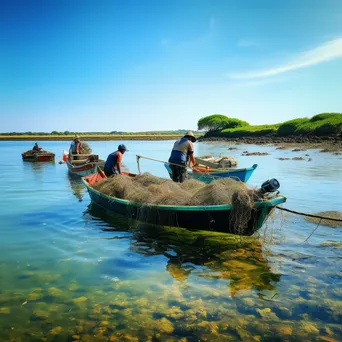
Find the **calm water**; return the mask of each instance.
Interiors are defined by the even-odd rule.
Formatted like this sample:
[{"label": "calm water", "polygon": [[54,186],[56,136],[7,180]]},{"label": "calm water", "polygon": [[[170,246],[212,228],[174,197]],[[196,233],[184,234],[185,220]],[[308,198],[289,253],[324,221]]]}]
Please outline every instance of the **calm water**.
[{"label": "calm water", "polygon": [[[278,211],[256,237],[238,238],[229,235],[150,227],[133,223],[119,217],[106,217],[98,209],[90,207],[89,197],[80,181],[69,176],[65,165],[58,165],[64,149],[68,149],[68,142],[41,142],[45,149],[56,153],[56,163],[23,163],[20,154],[33,146],[33,142],[0,142],[1,161],[0,166],[1,181],[0,188],[1,209],[0,214],[0,341],[237,341],[341,341],[342,301],[341,232],[339,228],[320,227],[307,243],[303,243],[315,226],[299,216],[283,215]],[[238,150],[228,151],[229,144],[196,143],[196,154],[232,155],[238,158],[239,166],[259,165],[249,183],[257,186],[267,179],[274,177],[281,182],[281,192],[289,198],[284,207],[306,212],[342,210],[342,157],[311,150],[296,153],[290,150],[275,150],[274,146],[237,145]],[[127,141],[128,152],[124,155],[124,162],[132,172],[137,172],[136,153],[167,161],[173,142]],[[103,158],[115,149],[118,142],[90,142],[91,148]],[[141,159],[141,169],[166,178],[167,174],[162,164]],[[313,161],[280,161],[275,158],[301,156],[308,159],[307,153]],[[245,157],[240,154],[244,151],[270,152],[269,156]]]}]

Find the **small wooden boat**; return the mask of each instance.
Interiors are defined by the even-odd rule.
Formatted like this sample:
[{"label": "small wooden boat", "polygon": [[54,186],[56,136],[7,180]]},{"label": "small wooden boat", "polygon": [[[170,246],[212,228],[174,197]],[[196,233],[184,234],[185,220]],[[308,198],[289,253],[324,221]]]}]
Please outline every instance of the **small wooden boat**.
[{"label": "small wooden boat", "polygon": [[[102,193],[93,188],[93,185],[101,181],[106,176],[101,172],[82,178],[83,182],[86,186],[92,202],[108,211],[110,213],[120,214],[133,219],[150,224],[165,226],[179,227],[196,230],[210,230],[241,235],[251,235],[255,232],[260,229],[276,205],[278,205],[286,201],[286,197],[279,195],[275,195],[270,198],[256,202],[249,221],[243,232],[236,232],[234,228],[230,223],[230,216],[232,209],[231,205],[192,206],[160,205],[145,205],[109,196]],[[135,174],[125,173],[133,178]]]},{"label": "small wooden boat", "polygon": [[106,161],[99,159],[98,155],[88,154],[78,154],[80,155],[74,155],[74,157],[77,156],[78,159],[74,160],[76,159],[71,160],[70,158],[65,158],[66,164],[68,168],[70,174],[80,176],[82,177],[87,176],[93,174],[97,172],[97,167],[99,166],[103,167]]},{"label": "small wooden boat", "polygon": [[[208,167],[199,166],[194,168],[190,171],[188,173],[189,178],[193,178],[201,181],[207,183],[209,183],[216,179],[225,178],[232,178],[243,182],[247,182],[258,165],[254,164],[252,167],[248,168],[234,169],[236,168],[228,169],[212,169]],[[169,164],[164,164],[164,165],[168,172],[172,179],[172,171]]]},{"label": "small wooden boat", "polygon": [[45,162],[54,161],[55,157],[55,154],[51,152],[41,150],[39,151],[29,150],[27,151],[22,153],[22,158],[24,161],[37,162]]}]

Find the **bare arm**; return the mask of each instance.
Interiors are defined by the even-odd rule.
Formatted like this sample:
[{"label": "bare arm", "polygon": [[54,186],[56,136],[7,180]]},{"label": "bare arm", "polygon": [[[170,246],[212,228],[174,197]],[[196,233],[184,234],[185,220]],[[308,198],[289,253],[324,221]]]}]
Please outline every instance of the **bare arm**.
[{"label": "bare arm", "polygon": [[76,153],[79,154],[80,154],[80,151],[81,143],[77,143],[76,146]]},{"label": "bare arm", "polygon": [[121,174],[121,165],[122,155],[120,152],[117,158],[117,161],[116,168],[119,174]]},{"label": "bare arm", "polygon": [[190,155],[190,160],[192,164],[193,167],[196,163],[193,153],[191,154]]},{"label": "bare arm", "polygon": [[117,167],[116,167],[119,174],[121,174],[121,162],[117,162]]}]

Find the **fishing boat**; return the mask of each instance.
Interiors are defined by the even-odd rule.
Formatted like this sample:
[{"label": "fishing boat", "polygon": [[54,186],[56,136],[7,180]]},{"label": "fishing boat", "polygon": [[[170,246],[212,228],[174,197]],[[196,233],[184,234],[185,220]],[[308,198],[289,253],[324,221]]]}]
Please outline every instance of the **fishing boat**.
[{"label": "fishing boat", "polygon": [[27,151],[22,153],[22,158],[24,161],[37,162],[45,162],[54,161],[55,157],[55,155],[54,153],[42,150],[38,151],[33,150],[29,150]]},{"label": "fishing boat", "polygon": [[[103,167],[106,161],[99,159],[98,155],[89,154],[85,154],[71,155],[73,159],[69,158],[68,155],[64,154],[63,159],[66,163],[68,170],[70,174],[82,177],[87,176],[93,174],[97,172],[97,167],[99,166]],[[74,159],[75,157],[79,159]]]},{"label": "fishing boat", "polygon": [[[99,173],[82,178],[83,182],[87,189],[92,202],[108,211],[110,213],[120,214],[137,220],[149,224],[174,227],[179,227],[196,230],[216,231],[240,235],[251,235],[261,228],[274,208],[278,205],[286,201],[285,197],[275,192],[273,196],[268,196],[268,192],[265,192],[265,196],[263,200],[256,201],[251,216],[246,227],[241,231],[237,232],[230,222],[230,216],[233,208],[232,205],[185,206],[171,205],[162,205],[150,204],[146,205],[106,195],[96,190],[93,186],[106,177],[100,169]],[[268,191],[273,188],[267,182],[265,188]],[[137,175],[130,173],[124,173],[132,178]]]},{"label": "fishing boat", "polygon": [[[216,179],[225,178],[232,178],[243,182],[247,182],[250,178],[254,171],[259,165],[255,164],[251,167],[247,168],[243,168],[237,169],[238,168],[224,169],[213,169],[206,166],[199,166],[193,167],[191,171],[188,172],[188,177],[193,178],[206,183],[209,183]],[[172,179],[172,171],[170,165],[165,163],[164,165],[168,172]]]}]

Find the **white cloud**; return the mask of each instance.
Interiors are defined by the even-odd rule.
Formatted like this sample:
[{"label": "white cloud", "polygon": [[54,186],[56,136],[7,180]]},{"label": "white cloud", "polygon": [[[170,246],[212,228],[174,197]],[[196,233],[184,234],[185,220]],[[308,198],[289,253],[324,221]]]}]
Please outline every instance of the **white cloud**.
[{"label": "white cloud", "polygon": [[314,65],[325,62],[342,57],[342,38],[332,40],[320,45],[314,49],[306,51],[300,54],[290,62],[281,66],[265,70],[246,73],[228,75],[231,79],[250,79],[266,77],[277,75],[285,72]]}]

